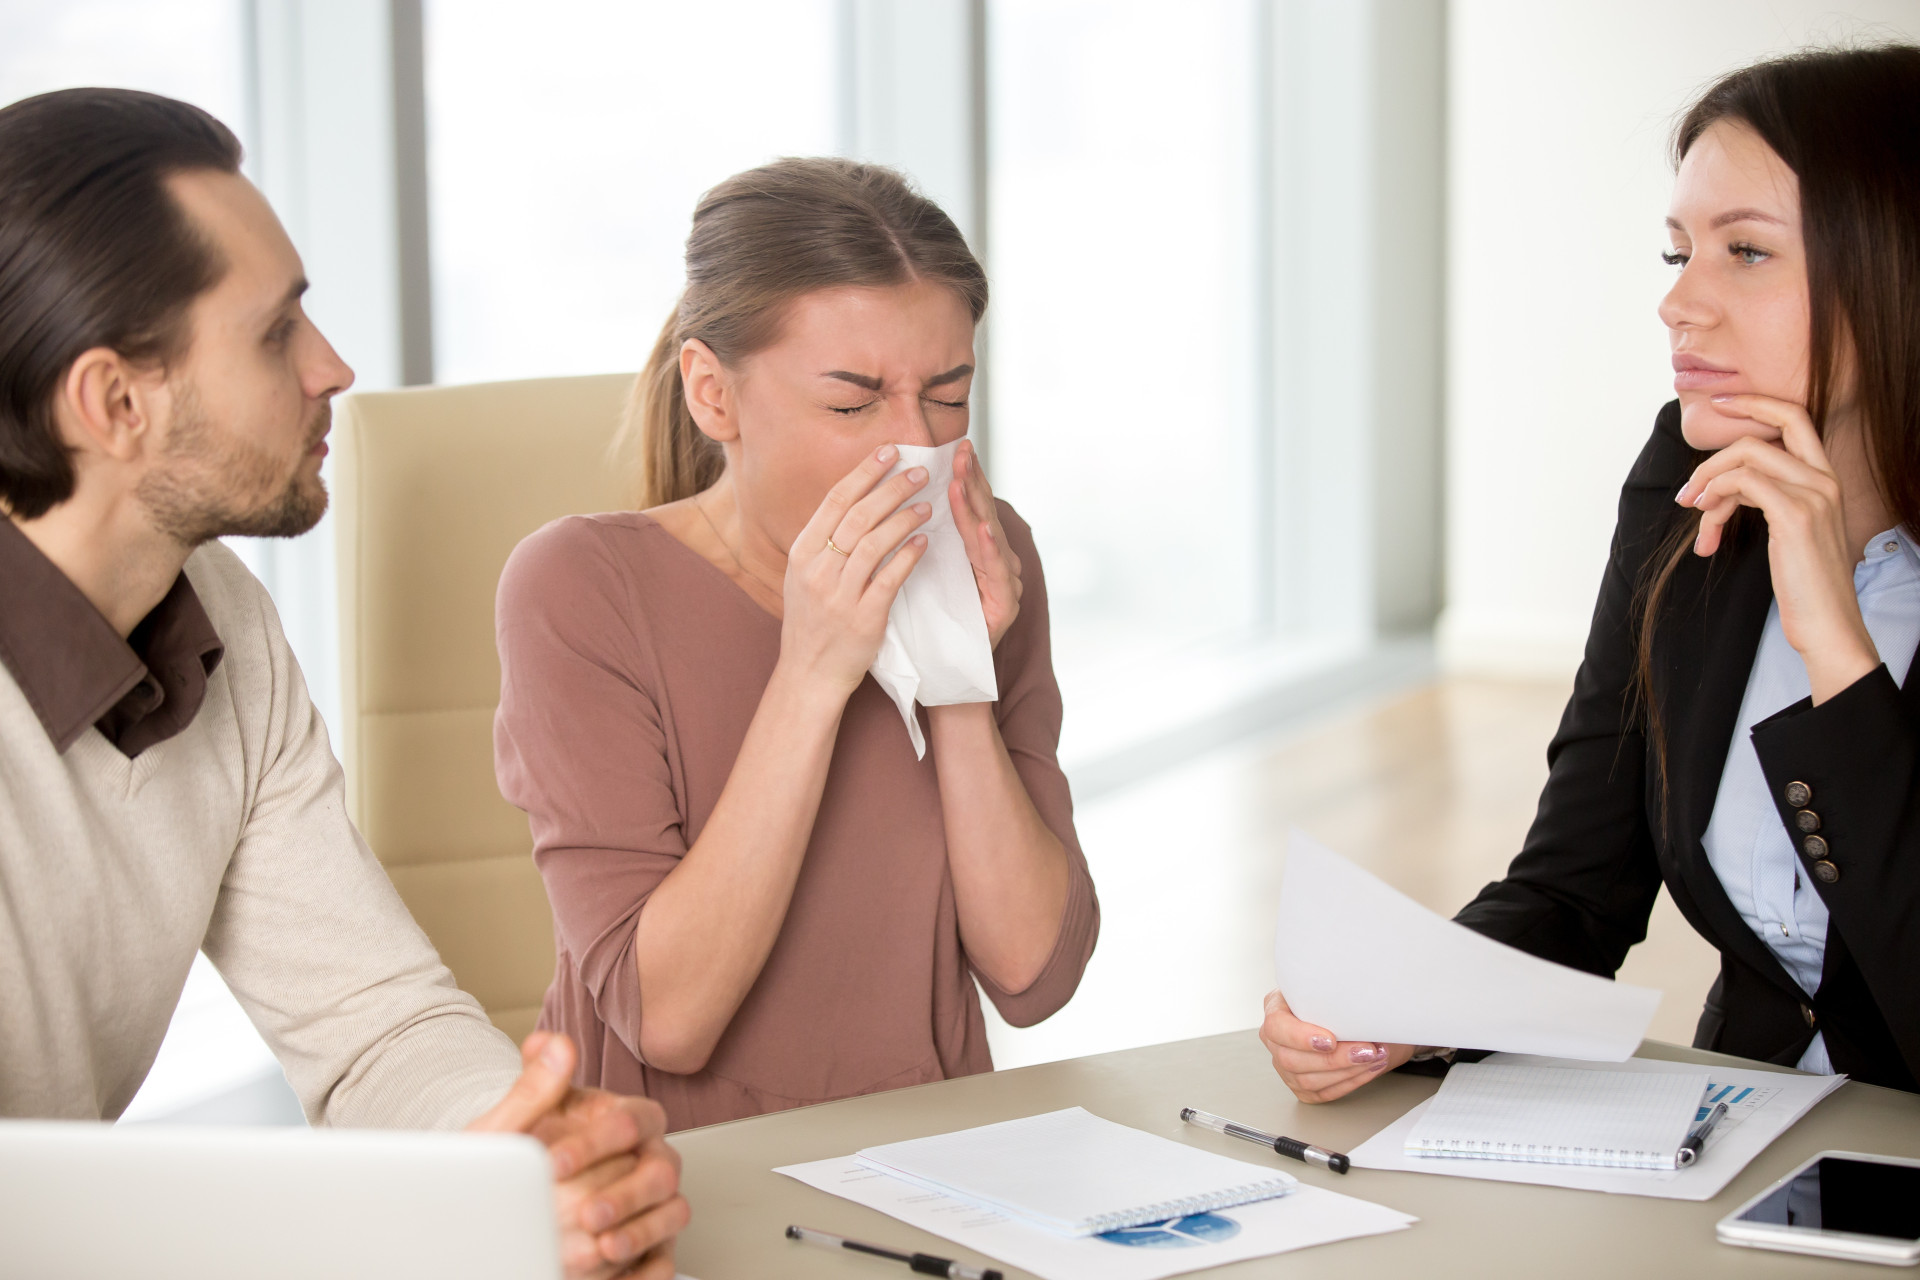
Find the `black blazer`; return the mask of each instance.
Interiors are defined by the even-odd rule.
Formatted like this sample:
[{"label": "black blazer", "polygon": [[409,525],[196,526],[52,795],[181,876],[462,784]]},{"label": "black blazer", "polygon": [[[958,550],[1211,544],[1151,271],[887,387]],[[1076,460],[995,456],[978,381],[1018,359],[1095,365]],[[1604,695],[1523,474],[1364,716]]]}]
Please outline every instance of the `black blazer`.
[{"label": "black blazer", "polygon": [[[1896,686],[1884,665],[1817,708],[1805,699],[1756,724],[1751,735],[1776,806],[1798,848],[1805,838],[1793,826],[1799,809],[1815,812],[1838,880],[1822,884],[1804,852],[1798,872],[1811,878],[1831,914],[1820,990],[1808,998],[1734,909],[1706,858],[1703,841],[1772,597],[1765,522],[1754,513],[1710,561],[1689,554],[1671,581],[1655,629],[1653,696],[1664,723],[1670,784],[1665,824],[1645,722],[1632,697],[1636,652],[1630,611],[1647,564],[1684,513],[1671,499],[1702,458],[1682,438],[1678,402],[1666,405],[1621,491],[1615,537],[1575,689],[1549,750],[1550,775],[1525,845],[1502,881],[1490,885],[1456,917],[1462,924],[1535,955],[1609,977],[1644,933],[1663,880],[1683,915],[1721,954],[1721,971],[1699,1020],[1695,1046],[1786,1065],[1794,1064],[1819,1029],[1835,1070],[1872,1083],[1920,1091],[1920,749],[1920,678]],[[1808,796],[1788,798],[1791,783],[1805,784]]]}]

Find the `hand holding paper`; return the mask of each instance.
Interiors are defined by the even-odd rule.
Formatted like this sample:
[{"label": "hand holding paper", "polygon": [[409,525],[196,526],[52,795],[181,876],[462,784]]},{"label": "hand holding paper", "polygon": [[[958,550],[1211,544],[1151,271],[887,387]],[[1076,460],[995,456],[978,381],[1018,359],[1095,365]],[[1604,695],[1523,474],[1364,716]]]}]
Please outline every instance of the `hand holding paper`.
[{"label": "hand holding paper", "polygon": [[1296,831],[1290,839],[1276,938],[1276,964],[1281,992],[1298,1018],[1333,1029],[1342,1039],[1494,1050],[1601,1061],[1623,1061],[1636,1050],[1658,1005],[1660,992],[1618,983],[1538,959],[1443,919]]}]

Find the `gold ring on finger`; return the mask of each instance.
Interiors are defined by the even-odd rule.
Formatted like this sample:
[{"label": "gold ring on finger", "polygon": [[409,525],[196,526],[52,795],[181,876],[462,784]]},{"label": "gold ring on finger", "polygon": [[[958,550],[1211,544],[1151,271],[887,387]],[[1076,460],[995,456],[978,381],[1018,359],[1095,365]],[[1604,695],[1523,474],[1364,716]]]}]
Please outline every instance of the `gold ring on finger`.
[{"label": "gold ring on finger", "polygon": [[826,548],[831,551],[843,557],[850,557],[850,552],[837,546],[830,537],[826,543]]}]

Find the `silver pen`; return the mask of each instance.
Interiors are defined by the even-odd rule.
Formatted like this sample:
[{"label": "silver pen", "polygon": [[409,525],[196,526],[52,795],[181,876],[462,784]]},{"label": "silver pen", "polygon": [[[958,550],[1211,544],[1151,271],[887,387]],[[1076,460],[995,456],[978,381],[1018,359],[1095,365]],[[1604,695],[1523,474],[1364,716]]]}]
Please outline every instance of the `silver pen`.
[{"label": "silver pen", "polygon": [[1183,1121],[1223,1134],[1255,1142],[1268,1147],[1277,1153],[1342,1174],[1347,1173],[1351,1163],[1347,1155],[1331,1151],[1287,1137],[1265,1133],[1210,1113],[1191,1108],[1183,1108],[1180,1114]]},{"label": "silver pen", "polygon": [[992,1268],[974,1268],[952,1260],[921,1253],[911,1253],[860,1242],[815,1229],[790,1224],[784,1232],[789,1239],[831,1248],[839,1248],[907,1263],[912,1272],[919,1274],[946,1277],[950,1280],[1004,1280],[1002,1271]]},{"label": "silver pen", "polygon": [[1722,1117],[1727,1113],[1727,1105],[1722,1102],[1716,1104],[1706,1117],[1693,1127],[1681,1144],[1676,1156],[1676,1167],[1685,1167],[1695,1162],[1701,1153],[1706,1139]]}]

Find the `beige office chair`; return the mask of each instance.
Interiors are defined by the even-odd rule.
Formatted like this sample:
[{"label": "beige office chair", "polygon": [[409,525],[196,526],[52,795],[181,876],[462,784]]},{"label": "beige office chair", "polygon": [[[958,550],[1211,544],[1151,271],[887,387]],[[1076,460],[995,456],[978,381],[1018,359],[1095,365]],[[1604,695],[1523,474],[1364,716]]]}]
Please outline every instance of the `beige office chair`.
[{"label": "beige office chair", "polygon": [[505,560],[520,540],[553,518],[628,506],[628,480],[608,460],[608,447],[634,376],[608,375],[349,395],[338,402],[333,436],[343,688],[343,743],[349,811],[454,976],[516,1041],[533,1028],[554,966],[551,912],[531,857],[527,818],[501,798],[494,780],[491,727],[500,689],[494,634],[494,594]]}]

